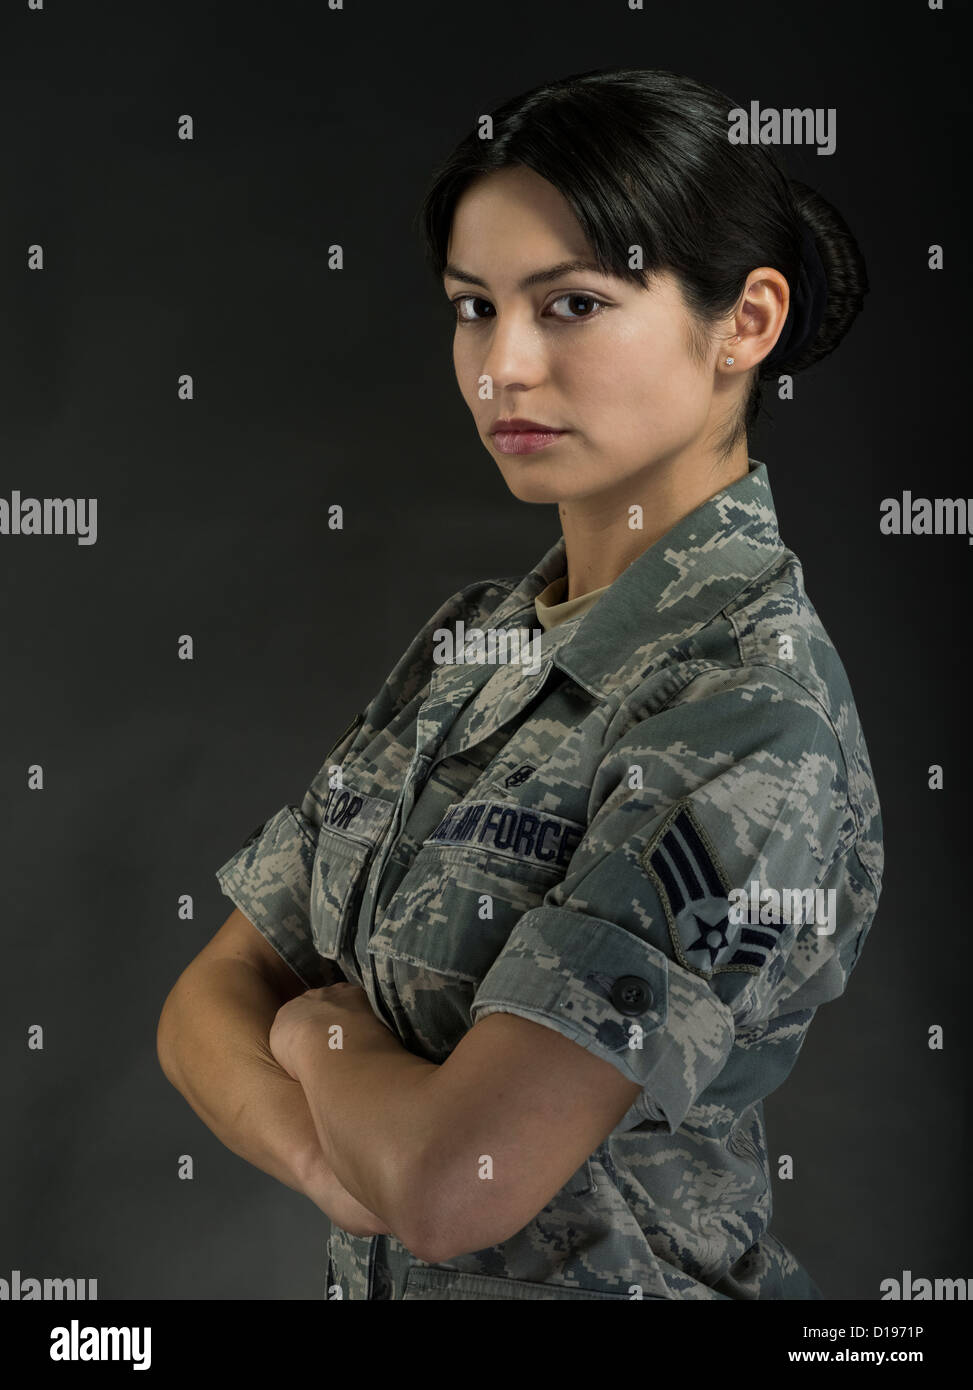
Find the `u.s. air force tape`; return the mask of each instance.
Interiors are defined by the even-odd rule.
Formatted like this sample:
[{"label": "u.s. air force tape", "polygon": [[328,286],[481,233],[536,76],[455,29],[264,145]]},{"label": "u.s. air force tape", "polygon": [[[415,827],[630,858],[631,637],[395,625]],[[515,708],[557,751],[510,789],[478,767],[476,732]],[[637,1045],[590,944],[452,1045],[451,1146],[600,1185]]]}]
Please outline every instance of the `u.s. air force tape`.
[{"label": "u.s. air force tape", "polygon": [[423,844],[466,845],[494,851],[525,861],[553,867],[566,867],[577,845],[584,835],[585,827],[565,818],[502,803],[480,801],[456,803],[449,806],[443,819]]}]

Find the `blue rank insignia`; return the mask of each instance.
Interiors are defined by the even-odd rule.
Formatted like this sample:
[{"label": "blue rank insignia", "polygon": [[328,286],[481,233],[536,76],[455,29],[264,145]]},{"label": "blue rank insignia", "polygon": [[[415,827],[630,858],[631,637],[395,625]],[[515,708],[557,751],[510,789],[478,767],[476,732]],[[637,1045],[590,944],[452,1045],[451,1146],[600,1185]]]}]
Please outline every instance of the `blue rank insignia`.
[{"label": "blue rank insignia", "polygon": [[755,955],[741,948],[741,925],[730,921],[728,896],[732,888],[707,833],[687,800],[675,805],[638,858],[657,889],[667,920],[675,957],[682,966],[707,979],[723,971],[759,972]]}]

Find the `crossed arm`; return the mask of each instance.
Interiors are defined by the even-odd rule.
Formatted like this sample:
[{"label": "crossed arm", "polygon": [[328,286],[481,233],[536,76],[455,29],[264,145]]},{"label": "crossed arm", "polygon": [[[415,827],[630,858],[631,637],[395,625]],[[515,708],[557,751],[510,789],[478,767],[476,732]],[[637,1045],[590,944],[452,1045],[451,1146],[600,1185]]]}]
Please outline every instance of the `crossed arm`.
[{"label": "crossed arm", "polygon": [[[410,1054],[372,1012],[364,991],[348,983],[310,991],[242,913],[236,909],[171,989],[159,1022],[157,1046],[164,1073],[206,1124],[232,1151],[316,1202],[336,1222],[373,1225],[376,1216],[418,1257],[432,1263],[501,1242],[526,1226],[611,1131],[640,1093],[616,1068],[542,1024],[503,1011],[480,1017],[442,1066]],[[343,1047],[333,1047],[332,1024],[341,1023]]]},{"label": "crossed arm", "polygon": [[480,1018],[441,1066],[411,1055],[372,1012],[365,993],[356,986],[340,985],[310,992],[282,1008],[277,1019],[304,1000],[304,1014],[279,1049],[272,1029],[270,1047],[303,1088],[325,1156],[348,1193],[384,1220],[405,1246],[430,1264],[502,1242],[521,1230],[551,1199],[621,1120],[641,1091],[609,1063],[544,1024],[499,1011]]}]

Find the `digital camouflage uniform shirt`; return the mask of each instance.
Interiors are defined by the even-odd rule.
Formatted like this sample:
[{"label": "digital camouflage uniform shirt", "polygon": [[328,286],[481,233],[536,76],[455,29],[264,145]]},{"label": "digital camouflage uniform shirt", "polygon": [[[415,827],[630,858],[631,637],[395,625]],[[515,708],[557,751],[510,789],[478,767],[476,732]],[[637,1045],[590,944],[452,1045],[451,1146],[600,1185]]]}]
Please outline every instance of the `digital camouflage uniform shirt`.
[{"label": "digital camouflage uniform shirt", "polygon": [[[544,1024],[604,1059],[643,1089],[626,1115],[555,1197],[512,1239],[434,1266],[420,1261],[394,1237],[356,1237],[331,1225],[326,1296],[361,1299],[810,1299],[823,1294],[786,1247],[768,1231],[772,1194],[762,1101],[790,1074],[818,1005],[840,996],[860,953],[879,898],[883,861],[880,810],[865,742],[844,668],[803,588],[801,563],[781,542],[765,465],[751,459],[748,474],[697,508],[633,561],[584,614],[544,632],[539,663],[485,661],[475,632],[537,628],[533,599],[566,570],[563,536],[523,579],[474,582],[447,600],[418,633],[378,693],[331,749],[300,804],[281,807],[217,872],[221,888],[311,989],[344,978],[363,986],[374,1010],[415,1054],[441,1064],[479,1017],[501,1010]],[[471,660],[442,662],[441,629],[455,633],[463,622]],[[785,894],[818,889],[823,911],[773,911]],[[743,890],[757,911],[743,920],[735,890]]]}]

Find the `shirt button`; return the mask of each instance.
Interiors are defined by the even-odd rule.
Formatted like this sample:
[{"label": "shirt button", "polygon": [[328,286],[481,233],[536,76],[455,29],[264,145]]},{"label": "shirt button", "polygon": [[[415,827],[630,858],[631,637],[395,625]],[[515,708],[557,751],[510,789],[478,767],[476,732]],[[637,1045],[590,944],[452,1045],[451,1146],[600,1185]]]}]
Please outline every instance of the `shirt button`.
[{"label": "shirt button", "polygon": [[613,984],[610,994],[612,1003],[619,1012],[625,1015],[639,1015],[645,1012],[652,1006],[653,994],[648,982],[640,977],[627,975],[618,978]]}]

